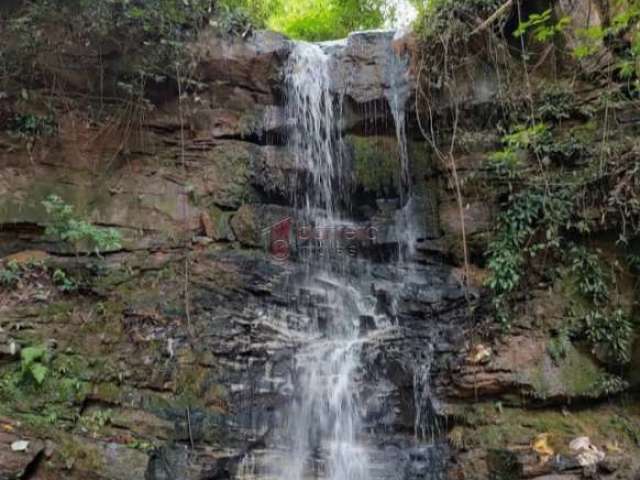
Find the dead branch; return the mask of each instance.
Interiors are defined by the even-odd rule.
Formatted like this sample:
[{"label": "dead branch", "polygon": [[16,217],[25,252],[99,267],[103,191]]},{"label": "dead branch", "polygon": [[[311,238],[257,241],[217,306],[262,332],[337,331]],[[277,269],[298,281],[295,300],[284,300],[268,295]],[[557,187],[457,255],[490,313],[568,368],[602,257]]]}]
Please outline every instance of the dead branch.
[{"label": "dead branch", "polygon": [[475,35],[484,30],[488,27],[505,13],[511,8],[513,4],[513,0],[509,0],[500,7],[489,17],[483,22],[475,29],[471,33],[471,35]]}]

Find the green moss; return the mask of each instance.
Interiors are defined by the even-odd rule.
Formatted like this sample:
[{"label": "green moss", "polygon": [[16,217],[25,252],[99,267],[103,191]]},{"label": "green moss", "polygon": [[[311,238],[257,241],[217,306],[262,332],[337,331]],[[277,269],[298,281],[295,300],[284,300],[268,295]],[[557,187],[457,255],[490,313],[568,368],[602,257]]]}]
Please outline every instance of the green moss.
[{"label": "green moss", "polygon": [[93,389],[92,392],[93,396],[99,399],[104,402],[109,403],[117,404],[121,401],[122,397],[122,389],[116,384],[112,382],[106,382],[104,383],[100,383],[93,385]]},{"label": "green moss", "polygon": [[26,423],[40,427],[56,423],[62,420],[73,421],[90,389],[89,380],[91,376],[88,370],[87,362],[80,357],[63,355],[53,357],[47,364],[48,372],[41,385],[25,380],[17,363],[5,366],[0,373],[0,396],[3,413],[10,416],[22,415]]},{"label": "green moss", "polygon": [[367,137],[349,136],[346,140],[353,150],[354,170],[357,183],[367,191],[383,194],[389,194],[395,191],[399,183],[400,168],[398,157],[398,148],[396,140],[390,137]]},{"label": "green moss", "polygon": [[574,348],[569,348],[564,359],[560,364],[560,380],[567,387],[567,391],[572,395],[577,396],[588,396],[593,393],[593,388],[605,373],[596,365],[592,359]]},{"label": "green moss", "polygon": [[610,376],[596,364],[592,357],[578,350],[572,345],[567,345],[564,356],[555,360],[557,367],[550,362],[543,361],[529,370],[528,375],[534,390],[532,395],[537,398],[544,399],[555,396],[571,398],[594,398],[603,394],[601,386]]},{"label": "green moss", "polygon": [[59,453],[67,465],[71,465],[84,471],[95,472],[102,471],[104,461],[101,452],[94,446],[82,441],[82,439],[76,437],[66,436],[61,439],[59,447]]},{"label": "green moss", "polygon": [[[638,439],[640,438],[640,404],[610,404],[569,412],[558,409],[535,409],[505,408],[497,415],[492,403],[476,405],[482,411],[494,411],[493,415],[476,425],[463,427],[462,432],[463,443],[469,448],[481,448],[489,450],[516,449],[530,445],[534,438],[540,434],[544,433],[549,435],[549,445],[558,453],[569,453],[569,442],[578,436],[588,436],[596,444],[618,443],[621,448],[633,455],[640,455]],[[502,462],[497,462],[496,469]]]}]

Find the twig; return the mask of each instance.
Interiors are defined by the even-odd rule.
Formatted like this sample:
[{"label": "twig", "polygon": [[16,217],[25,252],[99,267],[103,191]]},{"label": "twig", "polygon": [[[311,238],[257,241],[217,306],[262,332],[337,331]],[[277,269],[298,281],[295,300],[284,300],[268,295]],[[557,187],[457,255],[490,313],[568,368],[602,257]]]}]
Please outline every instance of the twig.
[{"label": "twig", "polygon": [[186,408],[187,424],[188,432],[190,444],[192,451],[194,448],[194,442],[192,433],[191,422],[190,408],[188,407]]},{"label": "twig", "polygon": [[189,254],[185,255],[185,264],[184,287],[184,295],[185,309],[185,313],[187,320],[187,326],[189,334],[193,339],[193,334],[191,322],[190,308],[189,289]]}]

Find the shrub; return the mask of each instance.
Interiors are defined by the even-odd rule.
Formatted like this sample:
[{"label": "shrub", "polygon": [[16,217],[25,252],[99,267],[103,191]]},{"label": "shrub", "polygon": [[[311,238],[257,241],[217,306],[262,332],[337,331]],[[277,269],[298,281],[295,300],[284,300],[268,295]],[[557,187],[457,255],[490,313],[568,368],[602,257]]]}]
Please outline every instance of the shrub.
[{"label": "shrub", "polygon": [[21,278],[20,271],[20,267],[15,260],[7,263],[6,267],[0,269],[0,285],[6,288],[13,288],[17,286]]},{"label": "shrub", "polygon": [[425,40],[445,32],[455,36],[466,36],[472,31],[477,19],[489,16],[505,2],[501,0],[432,0],[416,2],[418,7],[419,15],[415,28],[420,37]]},{"label": "shrub", "polygon": [[572,88],[562,85],[553,85],[544,89],[541,94],[536,106],[536,114],[545,121],[554,122],[558,122],[570,118],[572,114],[576,109],[576,99],[575,94]]},{"label": "shrub", "polygon": [[[100,71],[107,84],[100,83],[99,94],[103,94],[103,87],[111,88],[111,78],[117,77],[116,84],[122,92],[137,97],[143,97],[145,83],[160,78],[176,76],[176,64],[185,65],[190,60],[183,47],[193,37],[212,12],[214,0],[40,0],[24,2],[3,23],[2,27],[6,40],[0,59],[5,71],[11,71],[11,77],[27,86],[31,80],[38,84],[58,82],[57,69],[66,69],[67,65],[61,62],[52,68],[52,61],[79,50],[83,61],[82,65],[88,72]],[[123,58],[117,65],[103,60],[104,45],[116,45]]]},{"label": "shrub", "polygon": [[55,195],[51,195],[42,203],[51,220],[51,222],[46,230],[46,234],[69,243],[71,243],[77,256],[82,244],[88,244],[99,257],[101,252],[108,250],[116,250],[121,248],[121,236],[119,232],[112,228],[103,228],[97,227],[84,220],[75,217],[71,206],[67,204],[59,197]]},{"label": "shrub", "polygon": [[570,251],[570,260],[571,258],[570,270],[575,276],[577,282],[579,293],[584,296],[596,305],[604,304],[608,300],[609,290],[607,284],[611,277],[603,270],[598,254],[591,253],[581,246],[575,246]]},{"label": "shrub", "polygon": [[71,278],[61,269],[56,269],[53,274],[52,279],[54,283],[58,288],[61,291],[65,293],[77,291],[78,287],[77,283]]},{"label": "shrub", "polygon": [[50,115],[44,116],[40,116],[32,114],[24,114],[20,115],[16,115],[11,121],[9,125],[9,131],[19,136],[23,137],[32,138],[46,136],[51,136],[55,134],[57,130],[57,125],[55,119]]},{"label": "shrub", "polygon": [[560,252],[562,240],[561,230],[568,225],[573,212],[572,191],[565,187],[557,190],[548,192],[540,188],[527,189],[510,197],[509,208],[499,216],[497,231],[488,248],[488,264],[489,276],[486,284],[494,293],[494,305],[498,319],[504,326],[508,326],[509,295],[520,286],[523,272],[528,259],[535,257],[540,251],[554,249]]},{"label": "shrub", "polygon": [[548,126],[543,123],[536,123],[530,126],[524,125],[517,125],[511,132],[502,137],[503,149],[490,155],[489,160],[499,173],[506,173],[511,177],[517,176],[518,170],[521,166],[521,161],[522,153],[529,151],[539,154],[545,153],[551,141],[551,133]]},{"label": "shrub", "polygon": [[631,346],[633,334],[633,326],[629,317],[619,308],[608,314],[603,313],[597,310],[591,311],[586,314],[583,321],[584,333],[592,345],[595,350],[601,349],[609,362],[615,364],[625,364],[629,362],[631,358]]}]

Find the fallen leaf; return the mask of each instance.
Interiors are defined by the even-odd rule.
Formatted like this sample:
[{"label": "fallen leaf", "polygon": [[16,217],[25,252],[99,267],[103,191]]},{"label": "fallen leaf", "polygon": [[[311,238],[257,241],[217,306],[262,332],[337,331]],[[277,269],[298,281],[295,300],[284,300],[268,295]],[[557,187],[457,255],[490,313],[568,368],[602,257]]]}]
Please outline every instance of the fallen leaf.
[{"label": "fallen leaf", "polygon": [[554,454],[554,450],[550,447],[549,443],[549,439],[550,435],[548,433],[544,433],[537,436],[534,440],[532,446],[533,450],[539,455],[541,463],[546,463]]}]

